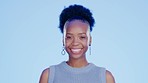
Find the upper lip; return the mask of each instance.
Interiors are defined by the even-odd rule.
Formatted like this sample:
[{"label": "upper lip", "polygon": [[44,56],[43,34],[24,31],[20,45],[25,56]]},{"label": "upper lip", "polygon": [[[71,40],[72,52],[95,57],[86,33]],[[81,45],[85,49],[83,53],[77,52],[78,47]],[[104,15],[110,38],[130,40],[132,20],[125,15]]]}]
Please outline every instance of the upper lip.
[{"label": "upper lip", "polygon": [[70,48],[73,49],[83,49],[81,48]]}]

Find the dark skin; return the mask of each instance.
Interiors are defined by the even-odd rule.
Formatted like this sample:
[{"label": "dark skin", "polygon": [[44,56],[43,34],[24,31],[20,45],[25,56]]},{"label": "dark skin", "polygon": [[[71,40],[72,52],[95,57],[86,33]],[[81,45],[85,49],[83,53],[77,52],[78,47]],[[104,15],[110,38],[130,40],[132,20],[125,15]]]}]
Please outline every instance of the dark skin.
[{"label": "dark skin", "polygon": [[[72,21],[67,23],[66,26],[66,31],[65,46],[66,50],[69,55],[69,60],[67,62],[68,65],[72,67],[77,68],[83,67],[89,64],[86,58],[85,54],[88,49],[88,47],[91,43],[91,39],[92,39],[90,35],[88,35],[89,24],[86,22],[85,22],[78,20],[74,20]],[[44,70],[41,75],[39,83],[48,83],[48,77],[50,72],[48,67],[47,69]],[[106,83],[115,83],[115,81],[113,76],[110,71],[106,70]]]}]

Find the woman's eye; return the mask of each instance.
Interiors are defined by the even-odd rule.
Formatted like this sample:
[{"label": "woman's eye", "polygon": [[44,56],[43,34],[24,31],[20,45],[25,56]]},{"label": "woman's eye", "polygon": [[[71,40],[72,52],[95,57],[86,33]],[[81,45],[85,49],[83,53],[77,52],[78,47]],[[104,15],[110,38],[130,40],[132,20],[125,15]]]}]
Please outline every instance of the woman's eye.
[{"label": "woman's eye", "polygon": [[79,37],[82,39],[83,39],[87,38],[84,36]]},{"label": "woman's eye", "polygon": [[69,36],[67,36],[66,39],[71,39],[71,37]]}]

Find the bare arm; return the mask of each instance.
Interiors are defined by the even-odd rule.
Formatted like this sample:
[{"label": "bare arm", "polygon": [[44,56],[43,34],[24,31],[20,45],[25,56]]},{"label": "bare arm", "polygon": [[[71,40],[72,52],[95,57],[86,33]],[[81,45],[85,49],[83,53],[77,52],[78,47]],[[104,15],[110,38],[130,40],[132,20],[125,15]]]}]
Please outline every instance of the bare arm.
[{"label": "bare arm", "polygon": [[44,70],[43,71],[40,77],[39,83],[48,83],[48,78],[49,72],[49,68],[48,68]]},{"label": "bare arm", "polygon": [[113,76],[110,71],[106,70],[106,83],[115,83],[115,80]]}]

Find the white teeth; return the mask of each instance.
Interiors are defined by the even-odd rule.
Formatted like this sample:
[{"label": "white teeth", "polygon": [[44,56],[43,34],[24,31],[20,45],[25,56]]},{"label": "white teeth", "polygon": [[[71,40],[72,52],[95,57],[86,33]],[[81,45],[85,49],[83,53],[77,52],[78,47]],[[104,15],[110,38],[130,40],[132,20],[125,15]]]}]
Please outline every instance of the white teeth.
[{"label": "white teeth", "polygon": [[72,49],[70,50],[74,53],[78,53],[82,50],[80,49]]}]

